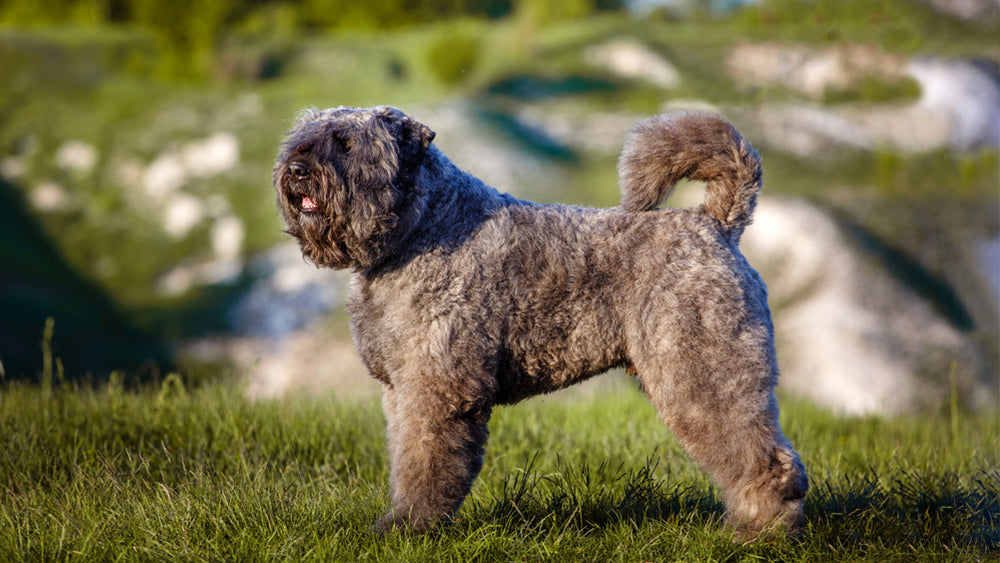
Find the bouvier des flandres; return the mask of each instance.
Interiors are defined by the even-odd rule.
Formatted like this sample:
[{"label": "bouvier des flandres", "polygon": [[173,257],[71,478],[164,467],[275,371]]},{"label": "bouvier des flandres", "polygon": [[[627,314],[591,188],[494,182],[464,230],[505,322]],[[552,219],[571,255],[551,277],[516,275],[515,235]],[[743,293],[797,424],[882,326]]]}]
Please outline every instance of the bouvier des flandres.
[{"label": "bouvier des flandres", "polygon": [[[392,507],[375,528],[425,530],[456,513],[480,470],[492,407],[559,389],[618,366],[633,374],[667,426],[723,491],[728,523],[742,539],[800,527],[808,481],[802,464],[779,427],[774,388],[779,377],[765,285],[737,248],[762,186],[759,155],[726,119],[710,113],[678,113],[645,119],[627,137],[619,163],[621,206],[607,209],[535,204],[497,191],[456,167],[431,143],[436,133],[393,107],[343,108],[302,111],[279,156],[272,175],[281,215],[306,258],[318,266],[352,269],[348,307],[355,344],[368,370],[382,385],[389,446]],[[702,206],[686,209],[658,208],[679,178],[706,181],[708,194]]]}]

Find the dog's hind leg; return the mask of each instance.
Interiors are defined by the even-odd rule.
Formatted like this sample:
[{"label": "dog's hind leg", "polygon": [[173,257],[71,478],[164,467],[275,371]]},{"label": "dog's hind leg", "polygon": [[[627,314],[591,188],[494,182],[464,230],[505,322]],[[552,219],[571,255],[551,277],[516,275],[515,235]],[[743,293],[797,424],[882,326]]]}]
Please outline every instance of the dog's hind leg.
[{"label": "dog's hind leg", "polygon": [[666,352],[658,351],[636,364],[639,380],[662,419],[701,468],[705,470],[722,489],[726,507],[728,525],[733,529],[738,540],[751,540],[762,534],[774,534],[779,528],[794,535],[803,524],[803,500],[809,485],[805,470],[779,426],[777,404],[773,392],[777,370],[767,341],[760,346],[746,346],[751,337],[745,334],[732,340],[693,335]]},{"label": "dog's hind leg", "polygon": [[418,532],[431,528],[440,520],[451,516],[460,506],[481,468],[485,445],[488,434],[489,406],[460,405],[422,388],[387,387],[383,395],[383,409],[386,414],[390,461],[390,480],[392,507],[376,524],[376,530],[382,533],[396,527]]}]

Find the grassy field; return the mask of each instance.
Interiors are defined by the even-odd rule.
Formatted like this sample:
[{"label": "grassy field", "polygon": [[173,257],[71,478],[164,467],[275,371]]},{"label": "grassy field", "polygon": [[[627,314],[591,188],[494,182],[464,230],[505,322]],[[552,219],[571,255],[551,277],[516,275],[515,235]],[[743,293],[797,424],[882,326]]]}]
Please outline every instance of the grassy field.
[{"label": "grassy field", "polygon": [[782,423],[810,471],[813,485],[807,498],[807,525],[801,540],[735,545],[721,526],[722,508],[715,489],[688,459],[631,383],[613,376],[596,392],[564,392],[496,412],[484,472],[453,525],[425,536],[375,536],[369,527],[388,505],[382,417],[376,397],[349,404],[332,397],[294,397],[273,401],[249,401],[240,388],[217,382],[187,389],[178,376],[168,376],[161,384],[126,390],[115,378],[99,390],[6,382],[0,395],[0,560],[405,560],[505,561],[834,560],[996,560],[1000,555],[1000,421],[996,414],[968,415],[959,411],[905,418],[840,418],[800,402],[783,400]]},{"label": "grassy field", "polygon": [[[220,131],[239,138],[239,166],[224,176],[191,179],[182,190],[203,200],[222,199],[246,226],[245,258],[284,240],[268,180],[275,150],[290,117],[303,106],[392,104],[418,112],[456,104],[490,138],[538,155],[562,180],[538,198],[599,206],[617,203],[615,155],[539,144],[517,120],[523,107],[560,108],[566,111],[655,113],[672,99],[698,99],[729,109],[803,100],[784,88],[739,89],[725,68],[726,54],[738,42],[788,42],[813,45],[872,44],[899,55],[981,55],[996,61],[995,30],[988,24],[959,24],[905,0],[880,3],[880,17],[869,17],[869,1],[822,2],[817,17],[754,8],[731,20],[714,22],[637,21],[617,15],[577,19],[534,29],[516,20],[442,22],[398,30],[258,34],[247,28],[220,37],[215,64],[201,76],[172,77],[159,67],[165,55],[149,29],[104,27],[0,28],[0,164],[15,162],[24,171],[0,179],[0,482],[0,560],[141,560],[772,561],[1000,560],[1000,414],[969,414],[958,409],[894,418],[846,418],[785,398],[781,421],[811,473],[806,529],[800,540],[734,545],[721,524],[723,513],[716,489],[693,465],[631,382],[614,378],[598,392],[566,392],[495,412],[484,472],[453,524],[427,535],[375,537],[370,526],[389,504],[383,424],[377,397],[349,403],[332,395],[253,401],[215,365],[199,366],[198,376],[170,353],[177,344],[228,330],[226,308],[247,287],[249,273],[232,285],[209,285],[167,298],[155,289],[162,275],[178,264],[207,259],[208,227],[174,240],[162,229],[159,207],[143,200],[138,184],[121,171],[146,170],[162,156]],[[968,243],[997,233],[998,150],[917,154],[845,149],[806,161],[763,144],[768,193],[807,198],[928,271],[932,281],[961,277]],[[677,67],[684,81],[669,93],[587,63],[583,48],[621,37],[636,38]],[[874,100],[865,87],[823,99],[824,104],[911,103],[916,93],[896,84],[876,84]],[[65,169],[52,157],[71,139],[94,147],[98,159],[89,171]],[[33,209],[31,195],[46,183],[62,187],[70,203],[48,212]],[[185,369],[185,378],[161,375],[172,369]],[[996,334],[982,336],[994,354]],[[46,364],[37,369],[40,337]]]}]

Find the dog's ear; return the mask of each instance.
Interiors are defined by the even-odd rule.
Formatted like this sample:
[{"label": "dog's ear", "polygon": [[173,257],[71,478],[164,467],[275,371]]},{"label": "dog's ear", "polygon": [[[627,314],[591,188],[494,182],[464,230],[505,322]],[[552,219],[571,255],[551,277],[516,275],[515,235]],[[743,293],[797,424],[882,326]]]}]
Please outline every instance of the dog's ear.
[{"label": "dog's ear", "polygon": [[425,157],[431,143],[436,136],[435,132],[425,125],[416,120],[393,108],[386,108],[377,116],[389,125],[395,137],[399,151],[400,169],[413,170],[419,166]]}]

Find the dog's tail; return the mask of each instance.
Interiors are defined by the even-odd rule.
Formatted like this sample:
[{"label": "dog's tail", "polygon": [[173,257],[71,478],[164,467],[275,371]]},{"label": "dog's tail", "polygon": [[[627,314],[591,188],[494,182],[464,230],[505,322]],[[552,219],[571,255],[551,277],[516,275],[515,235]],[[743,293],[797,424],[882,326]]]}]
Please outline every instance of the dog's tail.
[{"label": "dog's tail", "polygon": [[641,212],[656,208],[670,193],[678,180],[685,178],[707,182],[707,196],[702,207],[707,214],[718,221],[722,230],[730,240],[737,243],[744,229],[750,222],[762,184],[762,170],[759,154],[739,133],[731,123],[718,114],[681,112],[661,115],[646,119],[635,125],[627,137],[618,165],[619,181],[622,197],[621,207],[630,212]]}]

